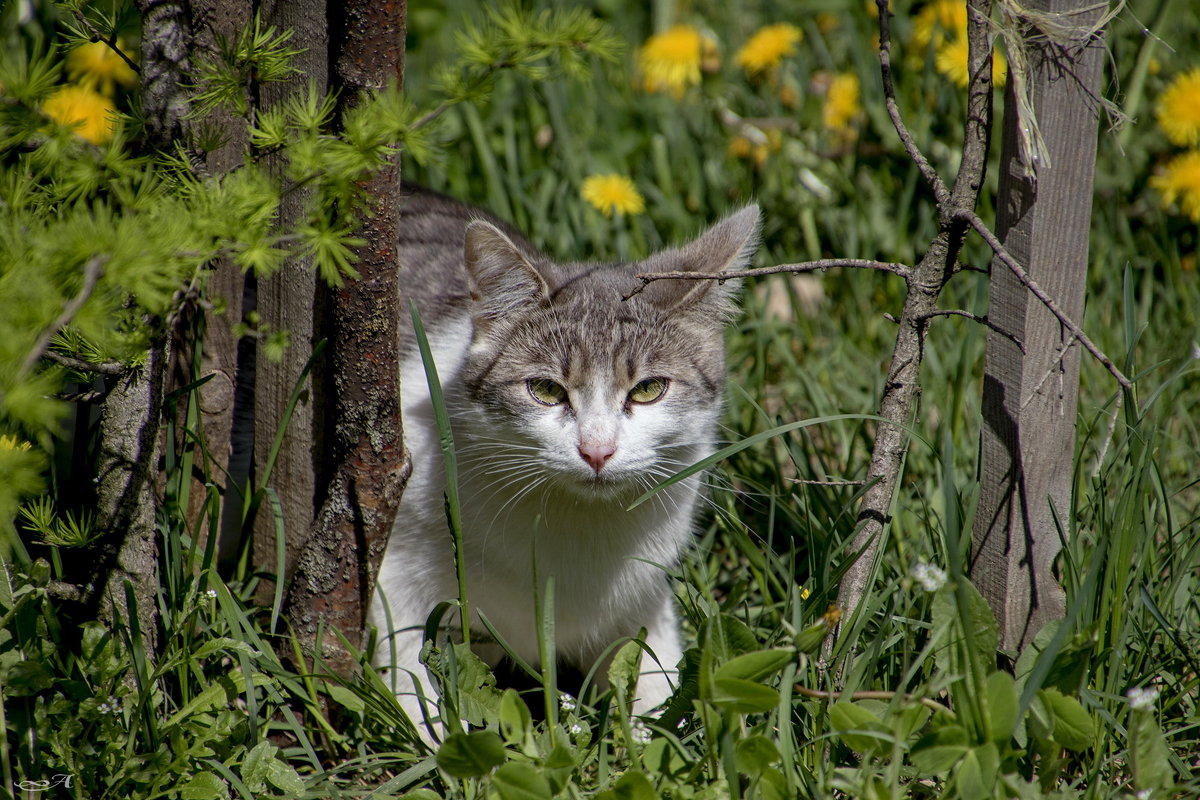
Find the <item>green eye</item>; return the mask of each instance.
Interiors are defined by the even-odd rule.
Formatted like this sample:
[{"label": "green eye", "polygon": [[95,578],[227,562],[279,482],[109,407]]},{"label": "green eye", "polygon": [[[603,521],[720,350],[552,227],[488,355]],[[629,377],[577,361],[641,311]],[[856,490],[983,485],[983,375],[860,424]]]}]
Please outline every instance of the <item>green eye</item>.
[{"label": "green eye", "polygon": [[628,397],[631,402],[642,404],[648,404],[656,402],[664,396],[669,384],[668,378],[648,378],[637,383],[629,393]]},{"label": "green eye", "polygon": [[542,405],[551,406],[559,405],[567,400],[567,391],[563,386],[549,379],[539,378],[526,380],[529,393],[534,400]]}]

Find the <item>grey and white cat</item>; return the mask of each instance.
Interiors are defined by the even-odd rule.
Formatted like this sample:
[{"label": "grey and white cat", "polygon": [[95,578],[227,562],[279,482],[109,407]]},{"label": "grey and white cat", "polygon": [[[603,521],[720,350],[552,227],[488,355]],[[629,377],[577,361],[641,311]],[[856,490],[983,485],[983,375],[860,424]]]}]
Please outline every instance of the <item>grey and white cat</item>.
[{"label": "grey and white cat", "polygon": [[[668,574],[688,542],[702,491],[698,475],[676,484],[631,511],[625,507],[653,484],[712,453],[724,386],[723,327],[733,312],[733,282],[660,280],[625,302],[639,272],[682,270],[717,272],[744,268],[758,243],[758,206],[747,206],[686,245],[631,264],[553,263],[510,227],[440,195],[418,190],[402,210],[399,250],[401,294],[415,299],[428,333],[451,420],[458,463],[468,592],[478,631],[480,611],[525,661],[538,663],[534,594],[553,576],[557,656],[587,670],[615,640],[647,630],[645,641],[657,658],[643,657],[634,710],[643,714],[668,699],[682,651]],[[444,467],[426,379],[409,325],[402,325],[402,403],[406,440],[415,464],[380,571],[369,619],[383,634],[376,663],[390,672],[400,701],[418,727],[422,718],[413,682],[427,676],[419,660],[424,622],[437,603],[457,597],[457,583],[444,506]],[[480,655],[495,663],[500,653],[494,645]]]}]

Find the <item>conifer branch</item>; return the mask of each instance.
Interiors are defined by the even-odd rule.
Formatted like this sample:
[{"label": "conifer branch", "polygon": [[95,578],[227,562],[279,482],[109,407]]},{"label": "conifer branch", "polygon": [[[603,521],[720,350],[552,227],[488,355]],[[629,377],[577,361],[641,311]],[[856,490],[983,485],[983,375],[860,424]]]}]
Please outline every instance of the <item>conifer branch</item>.
[{"label": "conifer branch", "polygon": [[53,335],[69,324],[93,292],[109,259],[108,254],[98,254],[88,261],[84,268],[84,283],[77,295],[68,300],[58,318],[40,334],[32,349],[23,362],[18,373],[18,380],[28,374],[42,357],[47,353]]},{"label": "conifer branch", "polygon": [[72,370],[80,372],[88,372],[109,375],[118,375],[124,372],[126,367],[118,362],[91,362],[78,359],[68,356],[48,348],[42,356]]},{"label": "conifer branch", "polygon": [[90,41],[94,43],[99,42],[105,45],[125,62],[127,66],[137,74],[141,73],[140,66],[129,57],[117,44],[117,38],[115,30],[106,37],[86,16],[81,9],[77,8],[72,11],[79,23],[87,29]]}]

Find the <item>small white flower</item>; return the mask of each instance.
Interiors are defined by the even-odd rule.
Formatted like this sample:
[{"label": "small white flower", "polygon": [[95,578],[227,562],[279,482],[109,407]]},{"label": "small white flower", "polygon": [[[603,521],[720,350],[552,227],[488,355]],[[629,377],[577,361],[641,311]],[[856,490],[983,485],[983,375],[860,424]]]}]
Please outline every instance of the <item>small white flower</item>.
[{"label": "small white flower", "polygon": [[1152,794],[1152,789],[1143,789],[1135,794],[1136,800],[1149,800]]},{"label": "small white flower", "polygon": [[114,696],[103,702],[98,707],[98,711],[102,714],[117,716],[121,713],[121,708],[120,699]]},{"label": "small white flower", "polygon": [[1135,687],[1128,690],[1126,694],[1131,709],[1152,709],[1159,695],[1158,689],[1152,687],[1144,688]]},{"label": "small white flower", "polygon": [[650,742],[651,738],[651,732],[641,720],[635,720],[631,727],[631,734],[633,741],[639,744],[646,744]]},{"label": "small white flower", "polygon": [[214,589],[208,589],[205,593],[208,598],[215,600],[218,595],[217,591]]},{"label": "small white flower", "polygon": [[577,736],[583,733],[584,729],[582,725],[578,723],[573,723],[568,727],[568,732],[573,736]]},{"label": "small white flower", "polygon": [[1192,346],[1191,355],[1192,359],[1200,360],[1200,343],[1193,341]]},{"label": "small white flower", "polygon": [[921,561],[911,567],[910,574],[927,592],[935,592],[946,584],[947,577],[945,571],[935,565]]},{"label": "small white flower", "polygon": [[563,712],[569,712],[575,710],[576,706],[575,699],[568,694],[564,693],[560,693],[559,698],[560,707]]}]

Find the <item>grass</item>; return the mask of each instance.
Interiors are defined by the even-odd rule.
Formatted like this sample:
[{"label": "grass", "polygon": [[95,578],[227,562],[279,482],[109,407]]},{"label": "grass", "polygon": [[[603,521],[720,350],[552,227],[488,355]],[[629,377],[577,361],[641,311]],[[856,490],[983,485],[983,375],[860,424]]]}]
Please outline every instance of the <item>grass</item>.
[{"label": "grass", "polygon": [[[446,648],[431,662],[450,704],[484,729],[455,735],[436,756],[422,747],[385,685],[367,666],[357,682],[295,672],[276,655],[278,608],[256,608],[253,573],[222,581],[200,531],[188,531],[177,506],[160,520],[166,567],[158,600],[164,627],[157,663],[134,663],[134,632],[78,625],[79,613],[54,594],[61,566],[37,565],[3,591],[4,720],[9,733],[0,754],[6,782],[73,775],[62,797],[744,797],[1184,797],[1200,795],[1197,683],[1200,679],[1200,421],[1200,370],[1192,353],[1200,327],[1195,225],[1160,210],[1145,180],[1170,149],[1144,110],[1172,74],[1190,67],[1200,29],[1180,11],[1165,22],[1158,74],[1138,67],[1153,40],[1138,37],[1134,15],[1121,17],[1108,40],[1120,86],[1136,78],[1144,119],[1121,136],[1102,135],[1085,328],[1138,384],[1122,395],[1099,364],[1083,362],[1073,504],[1063,511],[1059,569],[1069,611],[1005,672],[997,669],[994,623],[962,572],[975,502],[983,328],[961,319],[937,319],[928,340],[923,395],[879,574],[857,623],[822,653],[860,487],[805,482],[862,479],[869,459],[876,408],[902,287],[888,275],[833,273],[806,282],[779,277],[748,287],[729,345],[730,385],[723,436],[732,444],[801,420],[832,419],[792,429],[730,454],[712,475],[714,508],[675,581],[689,646],[679,700],[646,728],[629,717],[618,697],[594,694],[560,706],[549,667],[536,695],[503,689],[465,648]],[[933,206],[882,114],[870,41],[873,23],[856,3],[826,0],[798,14],[766,2],[737,13],[712,2],[654,6],[720,32],[726,66],[681,100],[635,92],[627,59],[581,82],[502,75],[487,104],[455,106],[442,117],[443,156],[431,166],[406,165],[407,175],[509,218],[549,252],[562,257],[631,258],[682,238],[753,195],[766,210],[763,264],[831,255],[913,261],[934,229]],[[962,101],[924,58],[902,62],[901,101],[908,123],[944,175],[955,162]],[[455,21],[474,12],[471,2],[411,3],[408,81],[418,101],[449,51]],[[731,63],[732,51],[758,26],[792,15],[806,37],[775,82],[747,80]],[[820,71],[852,70],[861,78],[864,109],[855,146],[840,145],[820,124],[820,97],[810,79]],[[647,215],[606,220],[578,197],[583,177],[608,170],[631,175],[647,199]],[[753,119],[794,120],[761,168],[729,153],[722,108]],[[638,4],[611,2],[595,6],[632,49],[648,35],[651,15]],[[950,286],[945,305],[986,312],[986,278],[968,274]],[[946,585],[928,592],[911,572],[921,562],[943,567]],[[626,641],[614,663],[613,685],[629,676],[639,648]],[[1147,686],[1160,692],[1150,709],[1133,707],[1126,693]],[[220,526],[215,490],[200,515],[212,531]],[[902,43],[911,35],[911,19],[900,6],[894,31]],[[1157,19],[1158,4],[1131,3],[1138,19]],[[784,107],[781,86],[802,91],[797,108]],[[983,246],[972,242],[964,260],[986,264]],[[835,689],[868,693],[852,701],[821,694]]]}]

